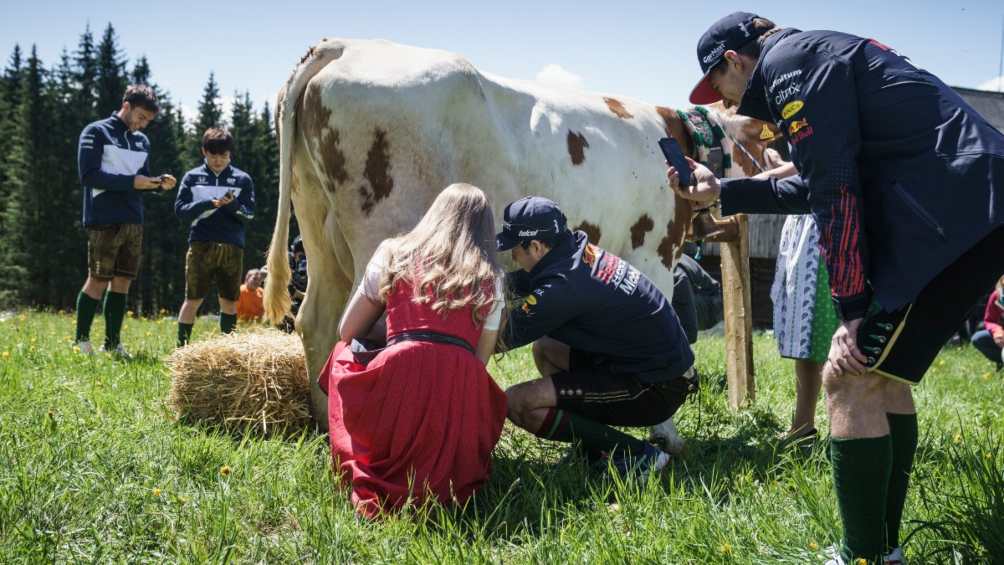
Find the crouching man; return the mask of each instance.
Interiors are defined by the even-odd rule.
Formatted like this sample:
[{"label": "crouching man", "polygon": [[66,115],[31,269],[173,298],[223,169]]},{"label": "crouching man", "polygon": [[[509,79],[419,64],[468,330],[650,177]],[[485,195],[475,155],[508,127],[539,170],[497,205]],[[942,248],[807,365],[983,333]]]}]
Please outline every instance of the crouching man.
[{"label": "crouching man", "polygon": [[513,260],[522,268],[508,275],[511,291],[525,300],[511,311],[504,339],[510,349],[533,343],[533,356],[541,378],[513,386],[507,391],[510,421],[540,438],[577,444],[593,463],[608,459],[620,473],[661,470],[671,458],[667,452],[610,426],[652,426],[670,419],[696,385],[693,368],[694,357],[675,312],[663,294],[637,268],[589,242],[584,232],[567,230],[565,216],[553,201],[531,195],[506,206],[502,231],[496,236],[499,251],[511,250]]}]

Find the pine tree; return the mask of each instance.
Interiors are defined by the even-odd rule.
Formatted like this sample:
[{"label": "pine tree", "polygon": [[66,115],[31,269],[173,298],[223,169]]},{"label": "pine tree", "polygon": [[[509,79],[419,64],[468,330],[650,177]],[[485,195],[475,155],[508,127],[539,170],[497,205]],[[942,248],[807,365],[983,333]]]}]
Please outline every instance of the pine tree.
[{"label": "pine tree", "polygon": [[131,84],[151,84],[150,81],[151,71],[148,60],[145,56],[141,56],[134,65],[131,75]]},{"label": "pine tree", "polygon": [[35,260],[47,252],[47,231],[54,227],[43,223],[46,204],[45,183],[49,180],[44,161],[48,146],[48,107],[44,91],[44,70],[34,45],[21,79],[20,98],[21,102],[15,117],[13,144],[8,170],[9,191],[4,221],[7,231],[0,275],[0,293],[8,300],[15,299],[20,303],[37,304],[43,302],[48,283],[44,278],[47,274],[48,262]]},{"label": "pine tree", "polygon": [[75,78],[77,85],[74,106],[74,110],[77,116],[76,123],[81,125],[89,123],[97,119],[98,115],[96,107],[98,71],[93,35],[88,24],[81,36],[75,58]]},{"label": "pine tree", "polygon": [[192,137],[190,153],[194,163],[202,162],[201,149],[201,138],[206,129],[223,125],[223,113],[220,98],[219,86],[215,79],[215,75],[211,72],[204,88],[202,97],[198,106],[198,116],[192,132]]},{"label": "pine tree", "polygon": [[49,292],[43,303],[60,309],[71,307],[74,302],[74,291],[86,277],[86,240],[83,236],[81,213],[82,191],[78,180],[77,165],[77,147],[79,135],[82,127],[81,118],[74,114],[77,90],[71,56],[64,50],[60,58],[60,63],[52,74],[47,88],[51,106],[51,126],[49,130],[50,143],[46,166],[51,176],[47,188],[50,197],[44,209],[47,224],[61,229],[52,229],[48,235],[51,251],[46,258],[49,263]]},{"label": "pine tree", "polygon": [[104,32],[101,43],[98,47],[97,62],[97,111],[99,116],[107,116],[120,108],[127,83],[126,64],[118,46],[115,31],[110,22]]}]

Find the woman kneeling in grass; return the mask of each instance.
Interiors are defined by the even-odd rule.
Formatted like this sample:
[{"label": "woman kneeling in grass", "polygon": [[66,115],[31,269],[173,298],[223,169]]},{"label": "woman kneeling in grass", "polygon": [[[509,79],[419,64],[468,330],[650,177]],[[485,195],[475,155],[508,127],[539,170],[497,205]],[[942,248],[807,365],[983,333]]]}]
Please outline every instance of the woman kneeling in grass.
[{"label": "woman kneeling in grass", "polygon": [[[495,347],[504,305],[502,289],[503,274],[495,258],[495,231],[492,211],[482,190],[467,184],[453,184],[442,191],[418,225],[408,234],[382,242],[375,253],[339,325],[340,338],[319,378],[321,386],[329,396],[329,435],[335,469],[351,486],[355,510],[366,517],[430,498],[462,504],[486,481],[490,473],[490,455],[500,435],[506,415],[506,397],[484,368]],[[386,311],[386,346],[368,361],[351,343],[368,335]]]}]

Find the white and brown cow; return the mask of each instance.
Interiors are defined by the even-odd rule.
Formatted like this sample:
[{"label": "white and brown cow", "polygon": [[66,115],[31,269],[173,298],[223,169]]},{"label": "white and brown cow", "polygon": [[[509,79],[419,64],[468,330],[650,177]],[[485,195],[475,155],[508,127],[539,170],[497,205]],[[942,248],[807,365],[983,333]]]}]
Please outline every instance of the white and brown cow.
[{"label": "white and brown cow", "polygon": [[[285,251],[292,198],[308,261],[309,285],[295,325],[303,338],[310,376],[317,375],[337,338],[338,320],[375,247],[385,238],[405,232],[415,225],[441,189],[454,182],[468,182],[486,191],[499,217],[505,204],[527,194],[545,195],[559,203],[572,226],[585,230],[592,240],[640,268],[670,298],[673,291],[672,267],[684,239],[691,211],[677,203],[666,181],[664,160],[655,141],[669,133],[692,152],[693,144],[675,111],[627,98],[548,88],[481,73],[463,57],[448,52],[404,46],[384,40],[321,40],[300,62],[278,97],[278,127],[281,147],[279,210],[268,260],[269,273],[265,301],[269,319],[276,322],[289,310],[286,288],[290,275]],[[716,114],[731,135],[753,140],[757,151],[761,124]],[[326,399],[314,383],[313,413],[319,426],[326,426]]]}]

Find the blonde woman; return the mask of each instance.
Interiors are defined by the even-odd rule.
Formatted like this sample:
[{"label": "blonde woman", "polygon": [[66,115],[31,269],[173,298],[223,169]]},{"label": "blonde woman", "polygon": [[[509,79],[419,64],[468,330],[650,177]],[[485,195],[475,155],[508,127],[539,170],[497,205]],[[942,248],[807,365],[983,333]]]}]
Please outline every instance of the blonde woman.
[{"label": "blonde woman", "polygon": [[[469,184],[453,184],[442,191],[418,225],[408,234],[382,242],[370,261],[364,276],[339,325],[340,338],[319,378],[321,386],[329,396],[329,434],[335,472],[351,485],[353,502],[359,514],[370,517],[406,504],[432,498],[444,503],[463,503],[489,478],[490,454],[501,433],[507,410],[505,395],[484,368],[495,347],[504,305],[502,289],[503,275],[495,257],[495,232],[492,212],[484,192]],[[356,340],[368,335],[385,312],[387,346],[375,353],[363,351]]]}]

